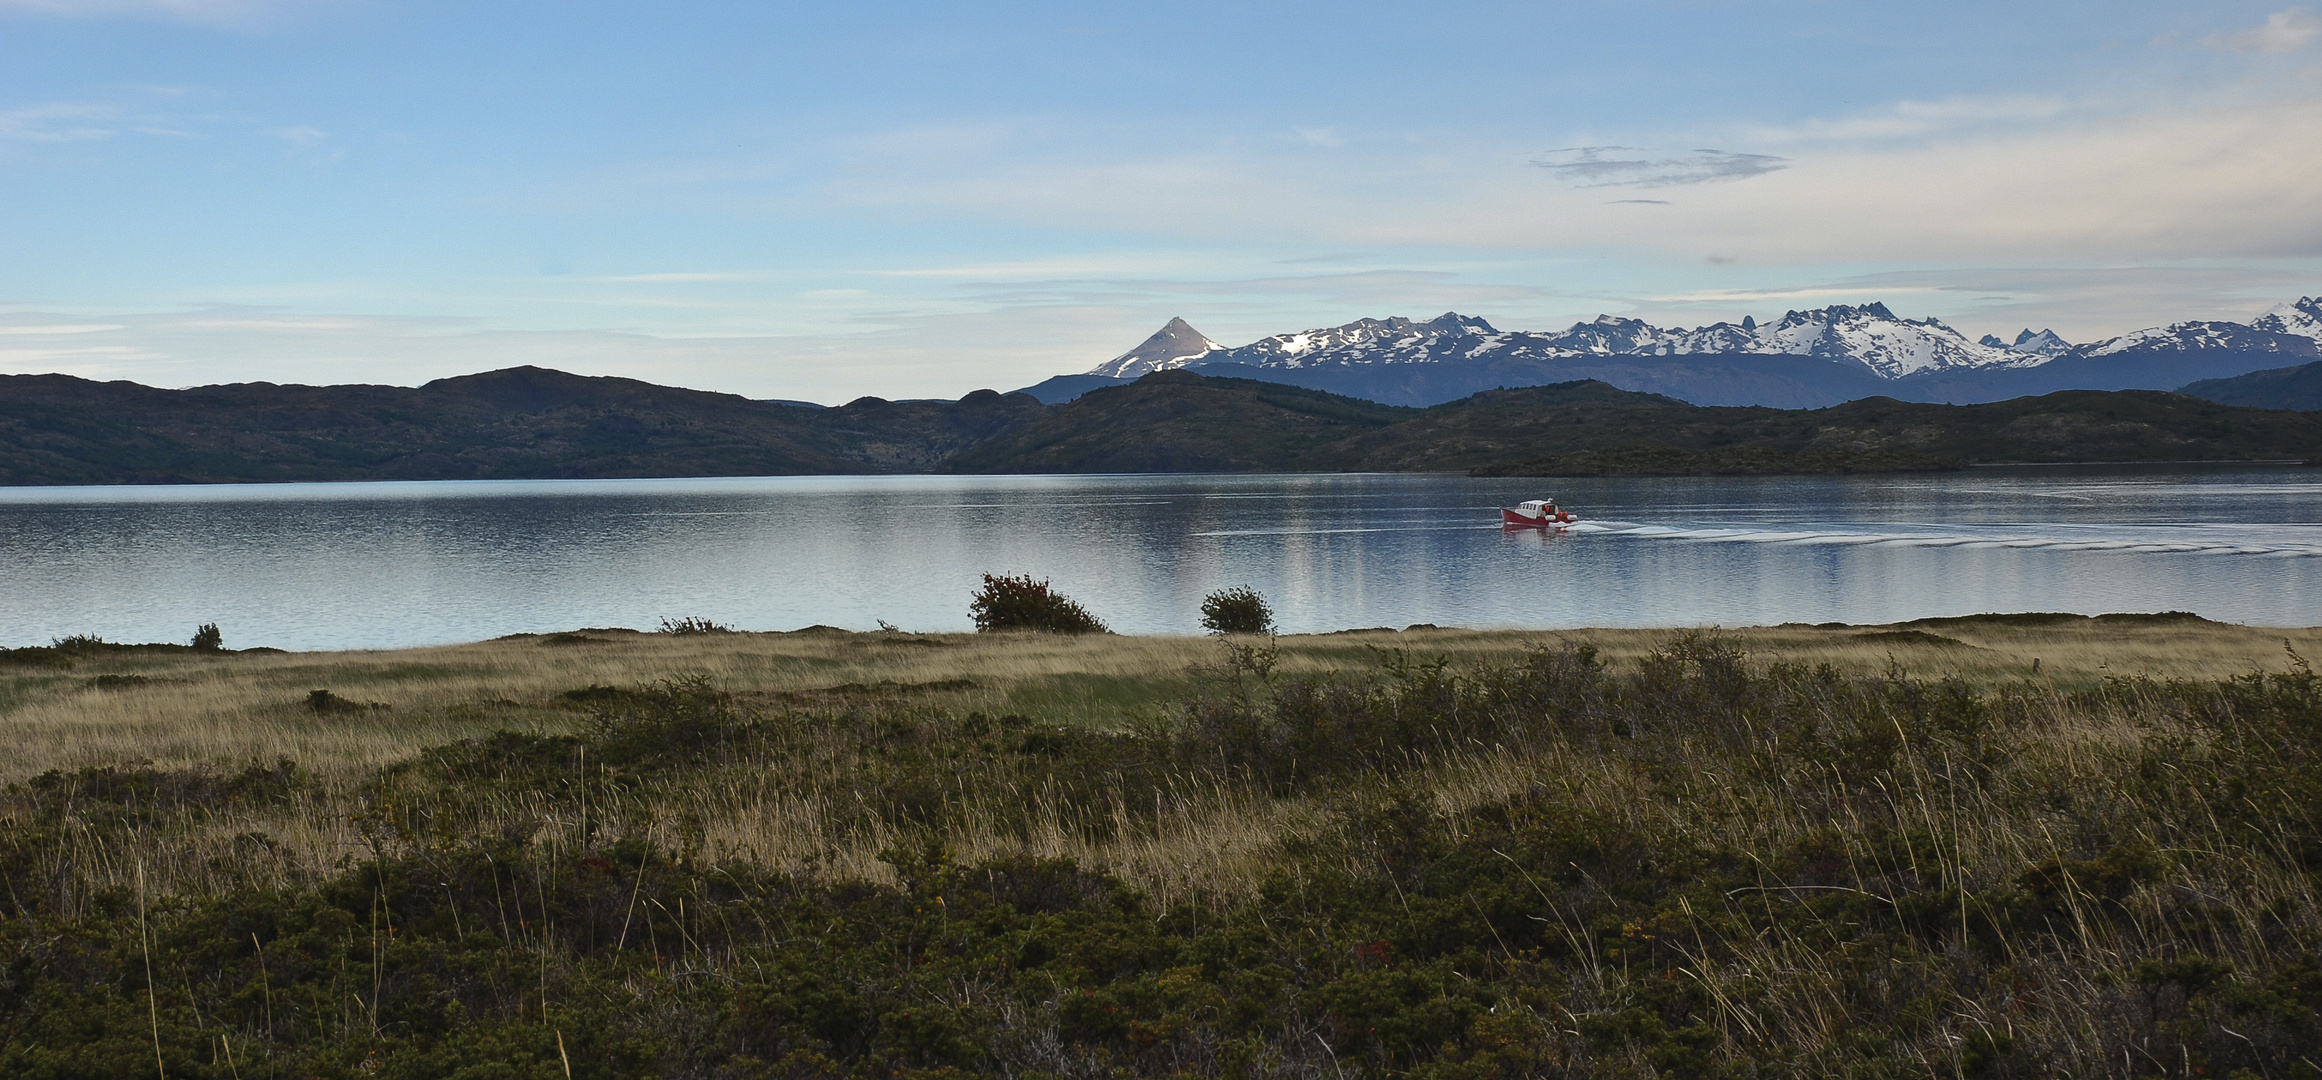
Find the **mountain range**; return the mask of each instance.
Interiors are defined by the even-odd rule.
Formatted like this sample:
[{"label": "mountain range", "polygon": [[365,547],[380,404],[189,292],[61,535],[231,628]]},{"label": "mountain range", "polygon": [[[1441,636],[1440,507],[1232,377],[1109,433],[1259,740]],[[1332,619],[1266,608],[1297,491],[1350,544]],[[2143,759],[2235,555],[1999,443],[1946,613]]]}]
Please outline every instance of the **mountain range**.
[{"label": "mountain range", "polygon": [[[0,376],[0,485],[480,479],[964,472],[1468,471],[1541,475],[1896,471],[1998,462],[2307,460],[2322,457],[2322,412],[2240,407],[2174,393],[2075,391],[1960,407],[1874,398],[1814,411],[1702,406],[1588,380],[1487,392],[1421,410],[1266,381],[1214,376],[1215,367],[1160,370],[1053,407],[1025,395],[979,390],[956,401],[859,399],[839,407],[808,407],[524,366],[413,386],[236,384],[172,390],[54,375]],[[2214,388],[2221,398],[2276,396],[2312,387],[2321,364],[2227,380]]]},{"label": "mountain range", "polygon": [[835,408],[807,407],[607,377],[586,377],[533,366],[436,380],[421,386],[229,384],[174,390],[56,375],[0,375],[0,485],[651,477],[927,472],[966,447],[1034,422],[1049,410],[1028,397],[980,391],[956,401],[895,401],[866,397]]},{"label": "mountain range", "polygon": [[2322,298],[2307,297],[2277,307],[2251,322],[2186,321],[2074,346],[2050,330],[2023,330],[2012,343],[1990,335],[1974,341],[1937,319],[1902,319],[1881,303],[1792,311],[1766,324],[1751,318],[1688,329],[1658,327],[1637,319],[1602,316],[1553,333],[1499,330],[1484,319],[1450,312],[1426,322],[1397,317],[1276,335],[1236,348],[1223,347],[1178,317],[1140,345],[1086,373],[1051,378],[1024,391],[1052,404],[1156,371],[1181,369],[1300,386],[1390,404],[1428,406],[1496,388],[1596,379],[1627,390],[1662,394],[1695,404],[1818,408],[1875,395],[1922,402],[1973,403],[2072,389],[2165,389],[2322,358]]},{"label": "mountain range", "polygon": [[959,452],[942,471],[972,473],[1363,471],[1462,471],[1486,475],[1658,475],[1922,471],[2001,462],[2300,460],[2322,455],[2322,413],[2237,408],[2182,394],[2146,391],[2068,391],[1995,403],[1954,406],[1873,398],[1819,410],[1695,406],[1667,396],[1624,391],[1595,380],[1488,391],[1426,409],[1388,405],[1272,382],[1213,376],[1192,368],[1157,372],[1052,409],[1034,422]]}]

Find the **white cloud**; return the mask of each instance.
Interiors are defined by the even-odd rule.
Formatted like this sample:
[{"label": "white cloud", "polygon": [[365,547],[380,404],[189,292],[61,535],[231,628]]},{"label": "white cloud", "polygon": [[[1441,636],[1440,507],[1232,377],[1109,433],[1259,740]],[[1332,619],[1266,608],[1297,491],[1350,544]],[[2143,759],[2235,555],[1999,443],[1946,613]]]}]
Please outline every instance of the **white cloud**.
[{"label": "white cloud", "polygon": [[1619,146],[1589,146],[1546,151],[1530,163],[1572,183],[1575,187],[1662,187],[1741,179],[1781,170],[1788,165],[1784,158],[1769,155],[1702,149],[1671,156],[1654,156],[1654,152]]},{"label": "white cloud", "polygon": [[1638,242],[1687,250],[1719,250],[1772,259],[1924,262],[2010,258],[2103,260],[2304,257],[2322,255],[2322,190],[2309,181],[2322,167],[2322,101],[2291,101],[2266,105],[2191,111],[2112,122],[2071,125],[1890,149],[1838,150],[1799,159],[1791,168],[1751,184],[1696,188],[1645,234],[1602,215],[1564,233],[1591,243]]},{"label": "white cloud", "polygon": [[2277,54],[2292,52],[2322,40],[2322,17],[2302,8],[2292,8],[2271,14],[2261,25],[2230,33],[2211,35],[2204,42],[2213,47],[2242,53]]},{"label": "white cloud", "polygon": [[1845,141],[1921,137],[1989,125],[2050,121],[2074,108],[2061,98],[2027,95],[1955,97],[1931,101],[1903,101],[1878,109],[1830,119],[1816,119],[1793,125],[1767,125],[1747,127],[1746,136],[1754,143],[1787,143],[1805,141]]},{"label": "white cloud", "polygon": [[[1954,132],[1941,139],[1841,143],[1798,150],[1771,168],[1763,161],[1599,151],[1561,162],[1563,183],[1508,147],[1443,142],[1409,154],[1372,153],[1318,171],[1299,158],[1251,148],[1206,148],[1157,153],[1128,150],[1104,161],[1042,153],[1039,145],[937,169],[901,170],[787,195],[778,212],[1143,235],[1183,252],[1224,244],[1370,249],[1529,253],[1583,258],[1602,253],[1662,252],[1691,264],[1711,252],[1757,265],[1821,261],[1901,263],[2307,257],[2321,254],[2322,99],[2286,98],[2266,103],[2156,109],[2135,117],[2068,110],[2052,120]],[[1738,174],[1746,183],[1685,183],[1660,206],[1612,205],[1590,184],[1667,185]],[[995,267],[899,271],[918,275],[996,277]],[[1026,266],[1024,276],[1046,278],[1058,273]]]},{"label": "white cloud", "polygon": [[0,335],[19,336],[36,336],[69,335],[112,331],[126,328],[121,324],[22,324],[18,325],[0,325]]},{"label": "white cloud", "polygon": [[240,25],[253,23],[299,0],[0,0],[0,13],[19,12],[59,17],[102,17],[115,16],[148,17],[217,25]]},{"label": "white cloud", "polygon": [[983,280],[1038,279],[1162,274],[1203,265],[1208,261],[1197,256],[1152,252],[1151,253],[1079,255],[1043,259],[884,269],[867,272],[879,277]]},{"label": "white cloud", "polygon": [[0,139],[31,142],[67,142],[101,139],[113,134],[113,129],[104,122],[115,112],[110,107],[86,103],[53,103],[25,108],[0,111]]},{"label": "white cloud", "polygon": [[185,111],[189,91],[170,86],[132,85],[113,88],[110,93],[96,100],[46,102],[12,109],[0,109],[0,142],[39,143],[67,143],[97,140],[130,134],[179,139],[198,137],[196,129],[215,121],[215,117]]},{"label": "white cloud", "polygon": [[[174,387],[257,380],[306,384],[365,383],[408,384],[531,363],[587,375],[613,375],[757,397],[842,402],[868,393],[893,398],[962,395],[977,388],[1014,389],[1062,371],[1082,370],[1128,347],[1116,340],[1145,313],[1096,305],[1056,306],[894,316],[851,333],[680,335],[603,330],[517,331],[490,328],[461,320],[304,313],[253,307],[122,314],[102,340],[66,339],[50,346],[29,335],[0,346],[0,374],[56,373]],[[24,326],[71,326],[54,313],[18,312]]]},{"label": "white cloud", "polygon": [[762,273],[709,271],[694,272],[673,272],[618,275],[602,275],[577,278],[574,280],[616,283],[681,283],[732,282],[762,280],[768,276]]}]

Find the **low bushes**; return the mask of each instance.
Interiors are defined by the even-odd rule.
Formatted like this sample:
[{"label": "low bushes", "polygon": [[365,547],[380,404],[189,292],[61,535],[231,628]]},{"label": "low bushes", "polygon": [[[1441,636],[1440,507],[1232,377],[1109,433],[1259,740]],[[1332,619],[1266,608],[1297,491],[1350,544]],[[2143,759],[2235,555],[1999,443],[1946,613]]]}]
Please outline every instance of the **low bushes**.
[{"label": "low bushes", "polygon": [[[161,1065],[173,1076],[1128,1076],[2209,1076],[2313,1077],[2322,1024],[2322,686],[2304,669],[2213,683],[2120,682],[2072,695],[1754,664],[1714,637],[1681,634],[1635,668],[1610,669],[1586,646],[1537,649],[1518,664],[1470,669],[1390,651],[1369,671],[1287,680],[1255,665],[1119,730],[1062,728],[878,697],[806,711],[726,694],[702,679],[573,693],[586,718],[571,734],[509,733],[442,746],[334,796],[287,762],[228,775],[137,767],[50,774],[0,797],[0,1075],[32,1077],[127,1075]],[[141,837],[329,798],[361,824],[366,847],[300,880],[146,897],[86,877]],[[828,849],[877,843],[870,872],[777,869],[714,849],[707,809],[744,791],[787,807],[823,806],[809,827]],[[1235,888],[1171,896],[1155,889],[1157,858],[1198,859],[1269,828],[1258,869]],[[1167,806],[1213,813],[1214,831],[1167,847]],[[1109,864],[1037,852],[1116,853]]]},{"label": "low bushes", "polygon": [[1274,630],[1274,621],[1271,608],[1257,591],[1247,586],[1238,586],[1213,592],[1204,598],[1200,608],[1203,627],[1212,634],[1267,634]]},{"label": "low bushes", "polygon": [[982,585],[970,600],[970,612],[978,631],[1028,630],[1068,634],[1109,632],[1103,623],[1076,602],[1054,591],[1047,580],[1036,580],[1029,575],[1012,576],[982,574]]}]

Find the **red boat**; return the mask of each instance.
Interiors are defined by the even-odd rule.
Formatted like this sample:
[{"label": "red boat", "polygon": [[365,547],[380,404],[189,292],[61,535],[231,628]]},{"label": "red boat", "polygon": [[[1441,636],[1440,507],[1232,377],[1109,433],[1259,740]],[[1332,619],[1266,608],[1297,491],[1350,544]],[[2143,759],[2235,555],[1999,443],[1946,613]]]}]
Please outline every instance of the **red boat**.
[{"label": "red boat", "polygon": [[1515,508],[1502,508],[1504,525],[1552,529],[1566,527],[1579,520],[1571,512],[1559,508],[1553,500],[1533,500],[1521,503]]}]

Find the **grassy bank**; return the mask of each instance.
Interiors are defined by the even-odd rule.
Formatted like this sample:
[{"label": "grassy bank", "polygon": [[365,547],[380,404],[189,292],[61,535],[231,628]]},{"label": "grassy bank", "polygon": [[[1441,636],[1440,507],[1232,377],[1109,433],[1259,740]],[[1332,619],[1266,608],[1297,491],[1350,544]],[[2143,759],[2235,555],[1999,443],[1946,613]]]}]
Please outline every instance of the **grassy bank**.
[{"label": "grassy bank", "polygon": [[13,1076],[471,1076],[1174,1075],[2321,1075],[2322,690],[2302,664],[2322,635],[2157,618],[2011,617],[1876,627],[1769,627],[1721,634],[1370,632],[1257,641],[1001,635],[576,633],[404,652],[248,655],[103,648],[16,651],[0,662],[0,723],[13,750],[1,805],[0,1072]]}]

